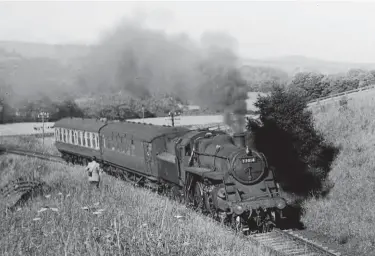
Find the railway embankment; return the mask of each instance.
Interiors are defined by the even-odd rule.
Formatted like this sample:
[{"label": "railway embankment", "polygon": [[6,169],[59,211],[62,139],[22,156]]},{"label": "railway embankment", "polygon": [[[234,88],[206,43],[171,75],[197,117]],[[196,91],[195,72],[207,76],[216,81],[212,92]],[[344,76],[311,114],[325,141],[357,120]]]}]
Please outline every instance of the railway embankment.
[{"label": "railway embankment", "polygon": [[363,97],[349,101],[341,106],[337,103],[329,107],[319,107],[313,109],[316,127],[324,134],[325,138],[341,148],[340,153],[335,160],[327,182],[332,187],[327,197],[323,199],[313,198],[304,203],[305,213],[302,220],[309,229],[330,235],[337,242],[349,250],[356,250],[365,255],[375,255],[375,208],[374,199],[375,177],[375,122],[373,116],[373,108],[375,100],[371,95],[363,95]]}]

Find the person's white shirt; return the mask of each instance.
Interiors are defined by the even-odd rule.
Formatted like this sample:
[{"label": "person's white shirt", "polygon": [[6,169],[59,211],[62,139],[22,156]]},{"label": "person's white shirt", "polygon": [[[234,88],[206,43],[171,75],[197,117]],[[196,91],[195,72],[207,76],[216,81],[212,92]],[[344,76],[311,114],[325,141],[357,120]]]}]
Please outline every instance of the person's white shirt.
[{"label": "person's white shirt", "polygon": [[91,161],[86,168],[86,171],[93,173],[91,174],[93,175],[89,176],[89,181],[95,181],[99,182],[100,180],[100,175],[103,171],[100,167],[99,163],[95,162],[97,161]]}]

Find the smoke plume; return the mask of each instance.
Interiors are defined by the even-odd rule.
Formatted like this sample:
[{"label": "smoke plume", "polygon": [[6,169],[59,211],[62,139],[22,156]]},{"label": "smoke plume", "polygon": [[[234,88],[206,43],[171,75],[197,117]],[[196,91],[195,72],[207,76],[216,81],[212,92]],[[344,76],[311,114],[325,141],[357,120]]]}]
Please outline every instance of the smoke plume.
[{"label": "smoke plume", "polygon": [[[202,35],[200,42],[196,42],[184,34],[170,35],[162,31],[152,30],[134,20],[126,20],[114,29],[106,33],[87,58],[80,79],[81,83],[89,86],[89,90],[108,93],[116,93],[121,92],[135,98],[146,98],[167,94],[186,101],[226,113],[225,122],[238,131],[244,126],[244,115],[246,111],[246,103],[247,93],[246,84],[237,70],[238,65],[238,59],[236,55],[237,47],[237,41],[229,35],[222,32],[207,32]],[[235,118],[231,118],[230,113],[234,113]]]}]

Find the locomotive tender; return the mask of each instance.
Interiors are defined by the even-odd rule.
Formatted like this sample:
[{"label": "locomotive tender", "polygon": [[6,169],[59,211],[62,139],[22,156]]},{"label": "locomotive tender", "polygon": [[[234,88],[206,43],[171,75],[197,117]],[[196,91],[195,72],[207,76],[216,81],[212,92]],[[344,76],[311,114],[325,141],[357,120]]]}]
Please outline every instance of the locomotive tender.
[{"label": "locomotive tender", "polygon": [[163,188],[168,190],[177,198],[182,195],[186,203],[223,221],[231,223],[245,231],[266,232],[276,226],[282,217],[283,210],[286,206],[286,200],[281,197],[278,185],[264,155],[251,148],[251,144],[247,143],[246,133],[237,133],[232,136],[222,131],[192,130],[182,127],[159,126],[149,124],[126,122],[105,122],[93,119],[71,118],[65,118],[55,122],[55,145],[62,155],[68,162],[86,164],[88,159],[94,156],[101,161],[106,172],[120,176],[126,180],[157,189]]}]

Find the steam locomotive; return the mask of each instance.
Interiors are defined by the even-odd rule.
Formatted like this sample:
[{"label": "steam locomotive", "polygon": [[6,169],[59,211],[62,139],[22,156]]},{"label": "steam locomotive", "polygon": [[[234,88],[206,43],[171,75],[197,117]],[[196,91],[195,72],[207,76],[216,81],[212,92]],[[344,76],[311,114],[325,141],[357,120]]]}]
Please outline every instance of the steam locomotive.
[{"label": "steam locomotive", "polygon": [[207,129],[192,130],[182,127],[159,126],[149,124],[126,122],[105,122],[93,119],[65,118],[55,123],[55,144],[65,160],[76,164],[87,164],[88,159],[94,156],[101,162],[105,171],[131,182],[156,189],[167,191],[176,198],[182,199],[187,204],[202,212],[212,215],[216,219],[228,223],[245,232],[267,232],[277,225],[283,217],[283,210],[286,206],[286,200],[281,196],[279,185],[275,180],[273,170],[268,166],[266,157],[251,146],[251,136],[246,133],[237,133],[232,136],[222,131],[211,131]]}]

